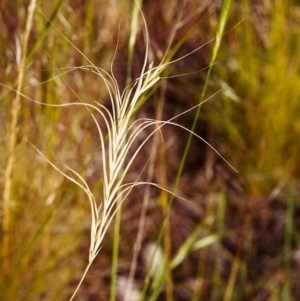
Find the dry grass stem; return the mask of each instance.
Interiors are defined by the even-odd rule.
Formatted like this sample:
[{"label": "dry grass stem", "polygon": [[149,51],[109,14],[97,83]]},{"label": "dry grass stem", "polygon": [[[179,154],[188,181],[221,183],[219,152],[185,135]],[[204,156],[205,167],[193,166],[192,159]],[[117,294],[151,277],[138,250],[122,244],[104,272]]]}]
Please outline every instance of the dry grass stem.
[{"label": "dry grass stem", "polygon": [[21,45],[19,49],[20,62],[17,57],[17,63],[19,63],[19,70],[17,81],[16,96],[11,107],[11,119],[8,138],[8,153],[7,164],[5,169],[5,173],[3,193],[3,214],[2,229],[3,233],[2,240],[3,272],[5,276],[10,272],[10,245],[14,242],[10,241],[11,216],[12,198],[11,191],[13,171],[15,160],[15,152],[17,144],[17,138],[19,130],[19,126],[18,125],[21,107],[21,92],[23,85],[26,61],[28,41],[32,26],[34,13],[36,5],[36,0],[31,0],[28,9],[26,25],[23,38],[21,38]]}]

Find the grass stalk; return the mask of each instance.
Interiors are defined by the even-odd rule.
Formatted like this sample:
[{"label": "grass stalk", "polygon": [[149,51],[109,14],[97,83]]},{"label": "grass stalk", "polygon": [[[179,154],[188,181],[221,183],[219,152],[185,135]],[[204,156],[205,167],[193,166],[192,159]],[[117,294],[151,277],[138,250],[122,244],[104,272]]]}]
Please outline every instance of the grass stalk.
[{"label": "grass stalk", "polygon": [[[216,59],[222,38],[225,28],[231,6],[232,0],[223,0],[222,4],[220,16],[218,20],[218,24],[214,42],[209,66],[205,80],[204,86],[202,90],[201,95],[199,99],[199,104],[202,104],[204,101],[208,84],[210,77],[211,72]],[[199,105],[196,110],[190,134],[187,141],[181,160],[179,167],[174,184],[173,192],[174,190],[175,192],[178,186],[181,176],[189,150],[191,143],[193,135],[192,133],[195,129],[198,122],[199,117],[201,109],[201,105]],[[171,194],[170,207],[173,201],[173,196]]]},{"label": "grass stalk", "polygon": [[11,121],[8,134],[9,135],[8,142],[8,154],[7,163],[5,171],[3,194],[3,216],[2,227],[3,235],[2,242],[3,274],[6,275],[10,272],[10,245],[13,243],[10,238],[11,234],[12,218],[11,208],[12,204],[12,193],[13,171],[16,158],[16,153],[17,140],[19,129],[18,123],[19,121],[21,106],[21,91],[23,86],[25,71],[27,52],[28,42],[33,22],[33,18],[36,5],[36,0],[31,0],[28,9],[24,35],[22,39],[20,48],[21,56],[20,61],[18,63],[19,70],[18,75],[16,92],[16,96],[12,104],[11,111]]},{"label": "grass stalk", "polygon": [[[222,4],[220,16],[218,20],[217,30],[214,43],[213,45],[212,54],[207,74],[205,80],[204,86],[198,103],[203,103],[205,96],[212,69],[216,59],[224,32],[230,9],[232,0],[223,0]],[[190,146],[193,135],[190,134],[184,151],[179,169],[178,175],[175,183],[175,187],[177,187],[186,159]],[[196,109],[194,120],[191,129],[192,133],[195,130],[198,120],[200,114],[201,106],[198,106],[197,111]]]},{"label": "grass stalk", "polygon": [[[164,248],[165,261],[167,266],[171,265],[171,255],[172,257],[171,250],[172,243],[171,236],[171,223],[169,218],[168,218],[165,225],[163,242]],[[164,274],[166,286],[166,301],[174,301],[173,294],[174,289],[173,282],[172,269],[166,269]],[[166,192],[162,190],[160,198],[161,200],[161,204],[164,216],[166,215],[168,206],[168,197]]]},{"label": "grass stalk", "polygon": [[[198,261],[197,282],[196,287],[193,294],[192,301],[194,301],[201,300],[201,296],[203,284],[203,280],[205,279],[205,274],[207,269],[206,264],[208,253],[208,248],[203,248],[205,249],[201,250],[200,255]],[[212,224],[214,221],[214,206],[215,201],[214,199],[214,195],[211,195],[209,199],[208,200],[206,217],[206,221],[204,223],[205,227],[207,228],[208,232],[211,232]]]},{"label": "grass stalk", "polygon": [[134,2],[133,0],[133,5],[131,21],[130,28],[130,34],[128,46],[128,58],[127,69],[126,84],[127,86],[131,83],[132,79],[132,69],[133,63],[134,51],[136,40],[137,35],[139,27],[138,23],[139,17],[140,8],[142,5],[143,0],[135,0]]},{"label": "grass stalk", "polygon": [[[115,301],[116,297],[116,293],[117,277],[118,255],[119,247],[120,236],[122,209],[121,199],[118,197],[117,207],[119,208],[116,213],[115,223],[114,228],[113,242],[112,261],[111,279],[110,286],[110,301]],[[130,85],[132,79],[131,72],[132,74],[132,69],[134,52],[135,44],[139,26],[138,24],[140,8],[142,4],[142,0],[137,1],[133,1],[133,5],[131,21],[130,30],[130,35],[128,45],[128,60],[127,67],[126,86]]]},{"label": "grass stalk", "polygon": [[122,212],[121,199],[119,198],[116,204],[119,208],[116,213],[114,226],[113,237],[112,261],[111,271],[110,292],[110,301],[115,301],[116,297],[116,291],[117,291],[116,287],[117,283],[118,263],[119,246],[120,240],[120,234],[121,222]]},{"label": "grass stalk", "polygon": [[[215,300],[221,300],[221,293],[222,295],[221,287],[222,279],[221,281],[220,269],[222,262],[221,263],[222,255],[222,248],[221,243],[220,243],[215,246],[216,250],[216,260],[213,273],[213,281],[214,285],[212,295],[212,299]],[[226,208],[227,198],[227,197],[225,192],[223,188],[219,195],[218,206],[217,216],[216,223],[216,229],[221,241],[223,240],[225,230],[224,229],[224,221]]]},{"label": "grass stalk", "polygon": [[51,23],[52,25],[55,18],[56,18],[59,11],[64,1],[65,0],[58,0],[52,13],[50,17],[49,18],[49,22],[46,23],[43,29],[40,33],[38,38],[32,47],[26,58],[26,64],[31,61],[34,56],[44,40],[46,36],[48,31],[51,27]]},{"label": "grass stalk", "polygon": [[294,198],[292,193],[290,192],[287,199],[287,205],[285,223],[285,228],[284,249],[283,253],[284,259],[283,286],[281,291],[280,300],[280,301],[289,300],[290,300],[290,296],[291,274],[291,244],[292,240],[293,224],[294,202]]},{"label": "grass stalk", "polygon": [[[234,258],[232,265],[230,276],[228,282],[226,286],[226,290],[223,299],[223,301],[230,301],[232,298],[233,293],[238,272],[240,267],[241,261],[241,252],[238,252]],[[238,249],[241,250],[241,248]]]},{"label": "grass stalk", "polygon": [[[138,256],[141,249],[142,242],[144,231],[145,224],[146,220],[146,214],[149,203],[150,197],[151,187],[146,185],[144,195],[143,202],[139,224],[137,237],[134,245],[133,256],[131,267],[125,294],[124,301],[130,300],[130,293],[137,264]],[[161,138],[159,133],[156,133],[154,137],[153,136],[153,141],[150,153],[149,165],[147,173],[147,183],[152,181],[155,169],[155,162],[157,154],[158,144]],[[164,100],[166,88],[166,82],[163,82],[160,95],[159,95],[157,103],[157,107],[156,120],[161,120],[163,112],[164,106]],[[162,186],[166,187],[165,183],[159,182]]]}]

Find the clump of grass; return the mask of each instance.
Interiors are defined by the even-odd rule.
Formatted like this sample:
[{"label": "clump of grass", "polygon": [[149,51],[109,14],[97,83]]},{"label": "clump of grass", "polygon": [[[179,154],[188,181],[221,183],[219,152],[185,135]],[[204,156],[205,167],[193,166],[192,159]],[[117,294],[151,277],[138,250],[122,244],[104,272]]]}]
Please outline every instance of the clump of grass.
[{"label": "clump of grass", "polygon": [[[281,283],[278,277],[286,267],[282,268],[281,264],[274,259],[272,268],[266,269],[263,274],[248,268],[252,263],[257,264],[256,256],[261,252],[271,253],[273,258],[289,258],[292,249],[282,249],[283,242],[291,238],[291,216],[286,219],[290,232],[284,233],[284,228],[280,220],[284,220],[284,210],[276,212],[269,209],[279,205],[285,208],[285,202],[290,200],[289,190],[294,188],[294,180],[299,178],[299,165],[298,161],[299,147],[298,138],[300,133],[298,113],[300,109],[299,102],[299,69],[295,62],[299,60],[299,36],[295,33],[299,31],[299,17],[295,13],[300,11],[297,2],[277,0],[271,3],[261,1],[255,4],[250,1],[236,2],[229,22],[233,24],[242,19],[244,21],[224,38],[228,41],[221,50],[220,59],[223,63],[216,66],[213,77],[224,89],[223,101],[205,106],[205,116],[213,128],[213,135],[219,141],[222,151],[227,153],[241,174],[240,181],[230,180],[237,195],[248,195],[242,206],[246,207],[243,217],[243,227],[237,242],[228,289],[228,300],[238,297],[243,288],[248,286],[245,296],[257,291],[262,283],[268,283],[265,289],[273,298],[280,298],[284,293],[290,294],[290,278],[284,278],[284,292],[278,292]],[[256,224],[258,220],[263,224],[269,225],[269,231],[273,231],[272,223],[276,224],[276,234],[283,239],[264,242],[265,235]],[[241,152],[231,152],[233,145]],[[236,280],[242,281],[243,285],[237,286]],[[218,118],[220,110],[225,114]],[[292,210],[288,206],[287,213]],[[276,215],[276,222],[272,221]],[[295,299],[298,293],[294,292]]]},{"label": "clump of grass", "polygon": [[[78,287],[71,298],[72,300],[92,263],[101,249],[102,242],[110,224],[124,201],[128,196],[132,189],[140,185],[152,185],[174,195],[176,188],[172,191],[161,185],[145,181],[126,182],[126,176],[135,159],[142,148],[156,133],[160,133],[164,125],[171,125],[186,129],[173,120],[191,110],[199,108],[205,100],[205,88],[198,104],[186,111],[166,121],[155,120],[146,118],[134,120],[133,117],[143,95],[154,87],[161,79],[161,74],[165,68],[178,60],[169,61],[164,58],[162,62],[156,66],[148,63],[149,49],[149,42],[148,31],[143,14],[141,14],[144,22],[146,47],[144,62],[139,77],[127,86],[122,93],[113,71],[113,62],[109,73],[98,67],[70,41],[62,35],[67,43],[71,44],[74,49],[88,61],[88,65],[69,69],[66,73],[75,70],[87,71],[101,78],[108,92],[110,99],[110,110],[101,103],[91,104],[85,101],[77,94],[78,102],[62,104],[52,104],[48,98],[48,104],[36,101],[16,89],[18,95],[43,105],[47,108],[55,108],[59,111],[63,108],[84,108],[92,119],[96,127],[100,143],[100,150],[103,174],[103,186],[101,203],[97,201],[87,182],[81,174],[71,167],[61,168],[47,159],[51,166],[67,179],[79,186],[89,199],[92,219],[91,223],[89,255],[88,264]],[[197,230],[180,250],[178,254],[173,261],[169,262],[171,271],[177,266],[191,249],[195,250],[207,245],[202,241],[197,239]],[[221,25],[218,33],[217,40],[210,66],[213,66],[222,33],[227,16],[221,18]],[[150,128],[150,133],[145,137],[136,149],[135,144],[141,133]],[[55,76],[54,81],[58,82],[63,79],[63,75]],[[153,292],[153,298],[160,292],[161,286]],[[202,140],[200,136],[195,134],[193,128],[188,132]],[[37,148],[38,153],[45,158],[44,151]],[[209,243],[218,241],[213,235]],[[128,156],[131,150],[134,149],[132,155]],[[55,198],[55,192],[53,197],[49,195],[49,199]],[[195,120],[199,119],[197,112]],[[44,231],[43,226],[39,231]],[[177,180],[181,177],[179,173]],[[207,82],[209,78],[208,73]]]},{"label": "clump of grass", "polygon": [[[156,68],[150,64],[147,70],[147,62],[149,47],[149,40],[147,27],[143,14],[141,14],[145,25],[146,45],[145,57],[140,77],[127,87],[121,94],[114,73],[111,63],[111,74],[96,66],[82,53],[78,50],[92,65],[81,67],[98,75],[104,82],[110,96],[111,104],[111,113],[103,104],[92,105],[88,103],[74,103],[58,105],[53,105],[58,107],[73,106],[83,106],[88,109],[97,127],[100,141],[102,157],[103,171],[103,198],[100,204],[97,203],[86,181],[76,171],[69,167],[69,170],[78,180],[67,174],[49,161],[50,164],[59,172],[71,181],[78,185],[86,194],[90,202],[92,219],[91,224],[91,239],[89,255],[89,262],[78,286],[70,300],[72,300],[91,265],[101,249],[102,242],[109,226],[116,213],[133,188],[139,185],[153,185],[170,193],[168,189],[157,184],[148,182],[143,182],[125,183],[125,177],[135,158],[141,149],[154,134],[167,124],[173,125],[185,129],[183,126],[177,124],[171,121],[179,116],[176,116],[167,121],[159,121],[145,118],[132,121],[132,118],[139,100],[144,93],[155,85],[160,79],[160,74],[168,65],[176,61],[172,61],[166,64],[161,63]],[[148,127],[153,127],[155,128],[142,142],[127,161],[129,151],[138,136]],[[93,111],[100,115],[106,126],[106,132],[101,128]],[[186,129],[189,132],[202,140],[202,138],[193,132],[193,130]],[[188,110],[189,111],[200,106],[204,101],[203,99],[200,104]],[[211,145],[210,147],[229,164]],[[217,39],[217,49],[219,46],[219,40]],[[216,53],[213,53],[213,60],[215,59]],[[222,23],[221,32],[225,26]],[[107,134],[107,144],[105,142]],[[187,112],[179,114],[182,115]]]},{"label": "clump of grass", "polygon": [[[111,103],[111,112],[103,105],[99,103],[95,105],[83,102],[57,105],[48,104],[48,106],[66,107],[83,106],[89,111],[97,127],[100,141],[103,169],[103,198],[100,204],[98,204],[87,183],[79,173],[68,167],[73,176],[69,175],[52,163],[48,161],[54,168],[64,176],[79,186],[86,194],[90,202],[92,220],[91,223],[91,239],[89,255],[89,262],[78,286],[70,300],[74,298],[89,268],[101,249],[101,245],[110,223],[133,188],[139,185],[153,185],[170,193],[172,192],[157,184],[149,182],[143,182],[125,183],[125,177],[135,158],[141,149],[154,134],[167,124],[173,125],[185,129],[183,126],[177,124],[172,121],[179,116],[185,114],[186,112],[180,114],[167,121],[159,121],[145,118],[132,121],[138,102],[144,93],[153,87],[160,79],[161,72],[170,64],[176,62],[161,63],[157,67],[153,67],[151,62],[147,69],[148,62],[149,40],[147,27],[143,14],[141,14],[145,25],[146,46],[145,57],[140,76],[121,93],[116,79],[113,72],[113,62],[111,65],[111,70],[110,74],[100,68],[95,66],[79,49],[77,49],[91,65],[79,68],[90,71],[99,76],[104,82],[110,97]],[[230,3],[226,3],[226,11],[222,17],[214,51],[210,68],[212,67],[216,56]],[[128,160],[128,154],[138,136],[148,127],[154,127],[154,130],[144,139]],[[106,127],[105,132],[97,120],[96,113],[102,118]],[[204,101],[205,89],[203,89],[202,98],[199,104],[187,111],[190,111],[201,106]],[[202,138],[193,132],[194,128],[185,130],[203,140]],[[213,147],[211,148],[226,161]],[[195,120],[197,120],[199,112],[198,110]],[[207,78],[209,78],[209,72]]]},{"label": "clump of grass", "polygon": [[[223,102],[219,102],[216,106],[224,112],[224,117],[221,121],[211,110],[208,117],[216,121],[216,132],[227,138],[232,148],[232,143],[242,150],[239,154],[233,154],[232,159],[240,168],[241,173],[245,175],[243,187],[255,197],[264,194],[270,194],[276,186],[280,187],[283,182],[287,183],[298,170],[298,161],[299,145],[296,138],[299,134],[299,123],[296,115],[299,110],[299,92],[297,88],[299,81],[298,67],[293,63],[299,59],[299,37],[296,33],[298,30],[297,17],[294,12],[298,11],[299,7],[291,1],[280,0],[268,5],[265,1],[258,5],[245,0],[242,4],[236,3],[231,23],[243,18],[243,22],[228,35],[228,44],[221,51],[221,60],[225,62],[216,67],[220,81],[227,92]],[[228,51],[232,52],[234,56],[228,57]]]}]

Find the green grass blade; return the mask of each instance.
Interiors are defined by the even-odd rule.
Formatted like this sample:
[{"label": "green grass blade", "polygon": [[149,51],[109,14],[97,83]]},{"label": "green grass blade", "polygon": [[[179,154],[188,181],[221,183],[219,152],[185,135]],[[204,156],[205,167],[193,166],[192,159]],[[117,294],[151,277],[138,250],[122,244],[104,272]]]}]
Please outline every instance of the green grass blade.
[{"label": "green grass blade", "polygon": [[55,7],[49,19],[46,23],[43,30],[40,32],[37,40],[34,44],[27,56],[25,66],[32,60],[38,49],[44,40],[48,31],[51,27],[51,25],[55,19],[64,1],[65,0],[59,0],[55,6]]},{"label": "green grass blade", "polygon": [[141,8],[143,0],[135,0],[133,4],[132,14],[130,28],[130,35],[128,45],[128,58],[127,67],[126,86],[127,86],[131,83],[132,79],[131,73],[132,73],[133,60],[135,44],[139,26],[138,22],[139,18],[140,6]]},{"label": "green grass blade", "polygon": [[119,208],[116,213],[114,228],[113,241],[112,262],[111,272],[110,291],[110,301],[115,301],[116,299],[116,290],[117,276],[118,258],[119,248],[120,236],[121,220],[122,212],[121,214],[121,209],[122,207],[120,205],[121,199],[119,198],[117,205]]},{"label": "green grass blade", "polygon": [[[222,4],[221,12],[218,23],[216,35],[213,47],[212,54],[208,71],[206,76],[205,83],[198,103],[202,103],[204,100],[213,65],[214,65],[220,45],[221,41],[224,31],[229,12],[232,0],[225,0]],[[174,192],[177,189],[185,163],[192,139],[193,134],[190,134],[188,138],[179,168],[176,179],[174,185]],[[195,130],[199,117],[201,109],[201,106],[198,106],[191,129],[192,133]]]}]

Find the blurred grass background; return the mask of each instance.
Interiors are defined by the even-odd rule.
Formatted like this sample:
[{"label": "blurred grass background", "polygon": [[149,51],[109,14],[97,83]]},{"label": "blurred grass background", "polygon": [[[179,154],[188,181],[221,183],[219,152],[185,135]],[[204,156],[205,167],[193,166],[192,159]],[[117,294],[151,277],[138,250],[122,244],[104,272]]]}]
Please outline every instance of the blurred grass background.
[{"label": "blurred grass background", "polygon": [[[224,89],[203,105],[195,131],[220,152],[240,172],[235,174],[207,145],[194,138],[180,180],[178,189],[188,202],[175,199],[163,233],[162,248],[167,268],[156,289],[154,280],[147,290],[145,300],[300,300],[299,260],[299,219],[300,89],[300,40],[300,7],[297,1],[240,0],[233,3],[216,63],[211,74],[206,97]],[[66,164],[81,174],[87,181],[97,199],[101,199],[102,176],[97,131],[88,111],[81,107],[56,108],[43,106],[22,97],[18,125],[9,207],[9,232],[5,231],[6,205],[1,201],[1,261],[0,300],[67,300],[74,290],[87,263],[89,243],[90,209],[84,193],[59,174],[33,149],[28,140],[61,168]],[[29,40],[25,66],[20,65],[20,45],[26,24],[28,1],[5,1],[0,2],[0,83],[16,90],[18,74],[24,70],[23,93],[38,102],[48,104],[79,102],[110,104],[104,84],[91,72],[73,68],[89,64],[72,45],[77,47],[96,65],[108,71],[115,52],[113,70],[121,88],[125,88],[128,65],[128,43],[133,1],[94,0],[86,1],[59,0],[50,2],[38,1]],[[159,63],[168,48],[171,32],[176,32],[170,49],[176,58],[186,54],[215,37],[222,1],[170,1],[158,2],[146,1],[142,4],[150,35],[150,60]],[[166,120],[197,104],[201,95],[207,70],[166,80],[148,94],[136,117],[155,118],[161,111],[161,119]],[[157,141],[153,181],[172,188],[189,134],[174,127],[167,127],[162,131],[165,142]],[[139,188],[134,190],[122,208],[119,255],[117,270],[119,279],[128,278],[145,190]],[[103,246],[75,300],[108,300],[111,277],[111,257],[114,234],[112,226],[104,240]],[[145,280],[147,265],[144,259],[147,246],[156,241],[167,210],[168,197],[164,191],[150,189],[141,250],[133,283],[141,290]],[[16,94],[2,85],[0,91],[0,162],[1,166],[0,183],[2,192],[7,179],[5,172],[10,154],[8,146],[12,105]],[[199,71],[209,65],[213,41],[197,52],[174,64],[169,71],[171,76]],[[137,37],[130,77],[138,77],[146,47],[141,24]],[[147,147],[142,150],[128,176],[128,181],[135,181],[153,150]],[[191,129],[194,116],[193,112],[175,119],[179,123]],[[122,301],[124,293],[119,280],[117,287],[117,298]],[[140,177],[147,179],[147,172]],[[180,45],[176,52],[174,45]]]}]

